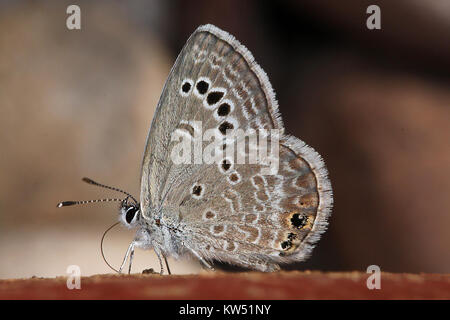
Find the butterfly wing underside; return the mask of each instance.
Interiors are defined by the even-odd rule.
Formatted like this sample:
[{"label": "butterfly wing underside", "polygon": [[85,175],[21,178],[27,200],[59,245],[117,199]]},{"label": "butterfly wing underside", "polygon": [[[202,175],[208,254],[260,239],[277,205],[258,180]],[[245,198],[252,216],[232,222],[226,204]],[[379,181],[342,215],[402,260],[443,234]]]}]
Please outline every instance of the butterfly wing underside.
[{"label": "butterfly wing underside", "polygon": [[[266,74],[255,62],[250,52],[231,35],[211,25],[198,27],[189,39],[175,62],[166,83],[151,126],[143,159],[141,187],[141,206],[144,217],[150,216],[150,208],[168,207],[174,209],[179,218],[178,225],[183,233],[183,243],[206,259],[215,259],[263,270],[271,270],[277,268],[277,263],[304,260],[326,228],[332,204],[332,193],[325,166],[320,156],[302,141],[294,137],[285,135],[275,96]],[[279,143],[279,171],[268,175],[261,164],[238,163],[233,159],[225,156],[216,163],[195,162],[175,164],[171,153],[178,142],[172,139],[173,132],[192,139],[208,129],[216,130],[218,135],[239,130],[277,129],[280,137],[272,143]],[[200,143],[204,149],[211,141],[204,141]],[[228,148],[226,142],[221,149]]]}]

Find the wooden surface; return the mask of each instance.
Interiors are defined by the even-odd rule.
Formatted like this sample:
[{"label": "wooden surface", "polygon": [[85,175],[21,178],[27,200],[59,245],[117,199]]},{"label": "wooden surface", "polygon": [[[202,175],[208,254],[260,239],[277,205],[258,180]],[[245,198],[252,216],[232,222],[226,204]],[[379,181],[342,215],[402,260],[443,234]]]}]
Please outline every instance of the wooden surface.
[{"label": "wooden surface", "polygon": [[169,276],[135,274],[131,275],[100,275],[81,278],[81,290],[69,290],[66,285],[67,279],[63,277],[0,280],[0,299],[450,299],[450,275],[428,274],[403,274],[381,273],[381,290],[369,290],[366,285],[368,274],[359,272],[331,273],[291,271],[265,274],[256,272],[238,273],[221,273],[217,272],[203,273],[199,275]]}]

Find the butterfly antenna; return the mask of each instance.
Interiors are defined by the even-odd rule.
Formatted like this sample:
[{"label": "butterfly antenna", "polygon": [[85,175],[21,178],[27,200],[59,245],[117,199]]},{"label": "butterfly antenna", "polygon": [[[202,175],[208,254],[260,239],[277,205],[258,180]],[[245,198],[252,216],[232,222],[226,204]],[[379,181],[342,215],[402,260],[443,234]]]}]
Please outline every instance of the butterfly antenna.
[{"label": "butterfly antenna", "polygon": [[104,254],[103,247],[103,245],[104,239],[106,235],[109,231],[120,223],[121,222],[116,222],[116,223],[109,227],[103,234],[101,240],[100,246],[102,257],[105,262],[108,266],[110,268],[114,271],[118,273],[120,272],[117,270],[109,264]]},{"label": "butterfly antenna", "polygon": [[75,201],[63,201],[57,204],[58,209],[59,208],[62,207],[75,205],[92,203],[101,202],[108,202],[119,201],[123,201],[123,199],[115,198],[108,198],[104,199],[87,200]]},{"label": "butterfly antenna", "polygon": [[89,184],[91,184],[97,186],[115,191],[120,192],[126,195],[132,199],[137,204],[138,202],[131,194],[125,191],[118,188],[113,187],[109,186],[96,182],[89,178],[85,177],[83,177],[82,180],[83,181]]}]

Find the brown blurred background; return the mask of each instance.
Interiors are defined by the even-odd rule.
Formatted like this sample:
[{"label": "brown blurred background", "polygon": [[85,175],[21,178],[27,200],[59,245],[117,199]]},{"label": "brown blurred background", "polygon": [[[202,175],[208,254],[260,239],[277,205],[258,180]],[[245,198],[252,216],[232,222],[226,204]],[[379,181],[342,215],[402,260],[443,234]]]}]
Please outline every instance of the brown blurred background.
[{"label": "brown blurred background", "polygon": [[[183,44],[199,24],[211,23],[233,34],[250,49],[271,80],[276,92],[287,130],[314,147],[325,158],[335,193],[335,205],[329,227],[309,261],[288,268],[328,270],[364,270],[371,264],[379,265],[383,271],[450,273],[450,40],[450,2],[445,0],[415,1],[223,1],[21,1],[0,1],[0,205],[0,278],[64,275],[69,264],[79,265],[84,275],[110,272],[100,256],[99,245],[102,232],[117,219],[117,203],[56,209],[59,200],[99,198],[116,194],[81,183],[83,175],[125,189],[139,197],[141,159],[150,122],[165,80]],[[133,236],[132,232],[118,228],[107,234],[105,252],[112,265],[118,266]],[[66,28],[66,7],[74,3],[81,7],[81,30],[71,31]],[[153,252],[137,250],[133,272],[158,265]],[[372,3],[381,7],[381,30],[368,30],[366,9]],[[173,273],[195,273],[201,269],[196,261],[170,261]]]}]

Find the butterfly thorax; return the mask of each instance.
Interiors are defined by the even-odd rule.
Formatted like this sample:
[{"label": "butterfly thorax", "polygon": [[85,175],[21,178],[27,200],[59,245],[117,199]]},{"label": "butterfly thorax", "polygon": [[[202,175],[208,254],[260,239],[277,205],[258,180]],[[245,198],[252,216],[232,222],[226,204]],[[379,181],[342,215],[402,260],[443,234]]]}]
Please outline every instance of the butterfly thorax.
[{"label": "butterfly thorax", "polygon": [[170,256],[177,258],[182,255],[185,250],[182,245],[180,225],[176,208],[162,208],[148,207],[146,211],[142,210],[140,213],[139,226],[136,233],[135,240],[138,244],[139,247],[146,249],[155,247]]}]

